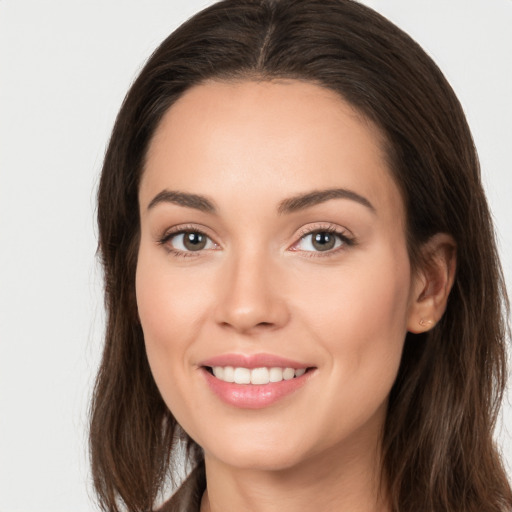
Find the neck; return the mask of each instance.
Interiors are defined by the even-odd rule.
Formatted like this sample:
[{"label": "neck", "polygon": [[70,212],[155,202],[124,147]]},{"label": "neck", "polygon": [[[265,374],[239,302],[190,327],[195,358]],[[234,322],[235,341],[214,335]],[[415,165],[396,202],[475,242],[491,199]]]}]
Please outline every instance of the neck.
[{"label": "neck", "polygon": [[312,508],[326,512],[350,511],[355,512],[387,512],[391,510],[387,503],[386,493],[382,492],[380,449],[369,450],[363,454],[353,448],[347,451],[341,447],[311,457],[295,467],[276,470],[242,469],[229,466],[206,454],[205,459],[207,486],[201,505],[201,512],[224,512],[230,510],[241,510],[253,512],[309,512]]}]

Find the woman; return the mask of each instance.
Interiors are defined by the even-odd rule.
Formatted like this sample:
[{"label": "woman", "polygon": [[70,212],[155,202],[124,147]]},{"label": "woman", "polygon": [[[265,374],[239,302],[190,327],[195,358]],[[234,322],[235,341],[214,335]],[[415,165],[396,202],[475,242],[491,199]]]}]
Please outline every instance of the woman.
[{"label": "woman", "polygon": [[98,216],[108,315],[105,349],[93,400],[91,427],[92,466],[96,489],[104,510],[151,510],[168,474],[179,459],[180,438],[185,441],[192,474],[162,510],[224,510],[511,511],[512,493],[491,435],[505,383],[505,290],[471,136],[460,105],[439,69],[409,37],[370,9],[348,0],[225,1],[209,7],[180,27],[155,51],[129,92],[114,127],[100,182]]}]

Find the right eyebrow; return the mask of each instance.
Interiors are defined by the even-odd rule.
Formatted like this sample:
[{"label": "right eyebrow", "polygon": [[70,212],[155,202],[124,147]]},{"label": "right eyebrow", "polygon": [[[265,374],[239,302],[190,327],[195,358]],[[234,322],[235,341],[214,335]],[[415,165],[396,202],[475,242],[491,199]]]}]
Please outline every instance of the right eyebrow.
[{"label": "right eyebrow", "polygon": [[375,208],[368,199],[353,191],[341,188],[334,188],[336,189],[316,190],[287,199],[281,201],[278,210],[279,213],[291,213],[308,208],[315,205],[334,199],[346,199],[354,201],[368,208],[373,213],[377,213]]},{"label": "right eyebrow", "polygon": [[156,195],[151,201],[148,206],[148,211],[157,205],[163,203],[170,203],[189,208],[197,209],[198,210],[209,213],[215,213],[216,209],[213,203],[207,198],[201,195],[169,190],[165,189]]}]

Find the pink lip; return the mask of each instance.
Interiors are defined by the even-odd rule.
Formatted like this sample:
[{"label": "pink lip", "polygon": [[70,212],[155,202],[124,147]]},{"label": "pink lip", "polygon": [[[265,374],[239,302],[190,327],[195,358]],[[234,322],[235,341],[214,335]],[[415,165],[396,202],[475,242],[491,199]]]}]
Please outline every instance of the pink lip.
[{"label": "pink lip", "polygon": [[206,366],[210,367],[217,366],[226,366],[241,367],[251,369],[261,367],[271,367],[292,368],[296,369],[312,367],[314,365],[298,362],[293,360],[270,354],[263,353],[250,355],[238,354],[233,353],[216,356],[204,361],[200,362],[198,366]]},{"label": "pink lip", "polygon": [[[227,354],[208,359],[202,362],[200,370],[210,390],[225,403],[242,409],[260,409],[271,405],[302,388],[316,372],[311,365],[268,354],[243,355],[239,354]],[[311,368],[306,373],[299,377],[274,383],[259,385],[230,383],[222,381],[211,374],[206,367],[214,366],[224,366],[242,367],[251,369],[260,367],[305,368]]]},{"label": "pink lip", "polygon": [[260,409],[271,405],[298,390],[308,382],[314,371],[309,371],[300,377],[275,383],[270,383],[262,385],[242,384],[228,383],[216,378],[205,368],[200,369],[210,389],[225,403],[239,408],[248,409]]}]

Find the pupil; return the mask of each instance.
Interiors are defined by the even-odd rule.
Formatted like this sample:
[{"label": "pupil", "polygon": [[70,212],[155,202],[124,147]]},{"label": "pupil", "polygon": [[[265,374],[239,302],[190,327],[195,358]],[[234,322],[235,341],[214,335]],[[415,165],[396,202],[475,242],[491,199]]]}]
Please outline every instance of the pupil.
[{"label": "pupil", "polygon": [[333,248],[335,244],[335,237],[331,233],[325,232],[318,232],[313,234],[313,245],[316,249],[320,251],[324,251],[329,250]]},{"label": "pupil", "polygon": [[184,238],[184,245],[187,249],[196,251],[204,248],[206,244],[206,237],[200,233],[194,232],[188,232],[190,233],[185,233]]}]

